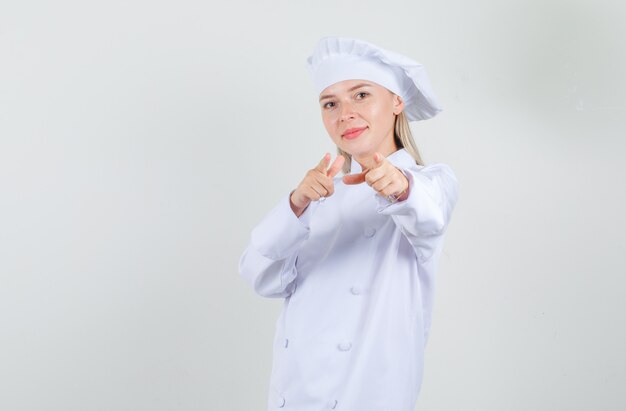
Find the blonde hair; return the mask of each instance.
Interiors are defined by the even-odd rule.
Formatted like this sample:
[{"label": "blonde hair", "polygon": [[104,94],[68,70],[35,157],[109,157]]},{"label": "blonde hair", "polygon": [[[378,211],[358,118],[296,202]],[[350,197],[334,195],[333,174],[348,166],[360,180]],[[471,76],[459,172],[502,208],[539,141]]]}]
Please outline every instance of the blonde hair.
[{"label": "blonde hair", "polygon": [[[424,165],[415,142],[413,138],[409,123],[404,111],[403,111],[396,115],[394,129],[394,140],[398,150],[404,148],[414,158],[417,165]],[[344,156],[345,160],[342,168],[343,174],[349,174],[351,171],[351,155],[348,153],[342,150],[337,145],[337,154]]]}]

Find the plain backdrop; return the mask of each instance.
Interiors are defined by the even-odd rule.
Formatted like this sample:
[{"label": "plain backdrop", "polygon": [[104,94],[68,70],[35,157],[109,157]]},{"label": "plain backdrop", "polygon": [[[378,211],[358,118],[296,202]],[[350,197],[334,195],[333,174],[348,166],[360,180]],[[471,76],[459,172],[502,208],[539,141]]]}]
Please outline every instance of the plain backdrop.
[{"label": "plain backdrop", "polygon": [[265,410],[270,371],[272,338],[282,300],[261,298],[239,277],[237,264],[255,224],[329,151],[335,158],[335,148],[325,131],[305,61],[320,37],[330,35],[357,37],[404,54],[423,64],[445,111],[432,120],[411,124],[425,163],[449,163],[460,181],[460,195],[441,255],[432,327],[426,357],[424,382],[416,409],[424,411],[626,410],[625,238],[626,60],[626,5],[618,0],[430,1],[158,1],[0,1],[0,409],[10,411]]}]

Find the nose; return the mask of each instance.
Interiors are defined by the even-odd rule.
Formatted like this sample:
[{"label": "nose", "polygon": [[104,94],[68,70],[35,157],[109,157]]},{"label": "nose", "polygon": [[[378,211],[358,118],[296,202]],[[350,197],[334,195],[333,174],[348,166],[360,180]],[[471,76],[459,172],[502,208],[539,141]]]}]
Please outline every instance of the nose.
[{"label": "nose", "polygon": [[340,116],[341,121],[347,121],[347,120],[355,118],[355,113],[353,109],[352,104],[348,102],[344,102],[341,107],[341,118]]}]

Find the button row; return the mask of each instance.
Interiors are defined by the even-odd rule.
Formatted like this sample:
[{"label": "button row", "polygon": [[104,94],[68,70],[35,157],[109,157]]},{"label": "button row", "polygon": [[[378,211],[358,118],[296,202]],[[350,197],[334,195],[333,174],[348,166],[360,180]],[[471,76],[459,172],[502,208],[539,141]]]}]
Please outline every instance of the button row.
[{"label": "button row", "polygon": [[[281,408],[285,407],[286,401],[284,397],[280,396],[279,396],[276,404],[278,408]],[[335,399],[328,401],[328,407],[331,409],[336,409],[337,403],[339,402]]]},{"label": "button row", "polygon": [[[350,292],[354,295],[360,295],[361,293],[361,288],[357,286],[353,286],[350,288]],[[297,288],[297,283],[296,283],[292,292],[292,294],[296,292],[295,291]]]},{"label": "button row", "polygon": [[[350,341],[343,341],[338,344],[337,347],[340,351],[348,351],[351,349],[352,345]],[[285,343],[284,347],[287,348],[288,348],[289,340],[287,339],[285,339]]]},{"label": "button row", "polygon": [[364,230],[364,235],[369,238],[373,236],[375,234],[376,230],[375,228],[371,227],[366,227]]},{"label": "button row", "polygon": [[351,342],[347,341],[345,341],[338,344],[338,349],[341,351],[346,351],[350,350],[352,346]]}]

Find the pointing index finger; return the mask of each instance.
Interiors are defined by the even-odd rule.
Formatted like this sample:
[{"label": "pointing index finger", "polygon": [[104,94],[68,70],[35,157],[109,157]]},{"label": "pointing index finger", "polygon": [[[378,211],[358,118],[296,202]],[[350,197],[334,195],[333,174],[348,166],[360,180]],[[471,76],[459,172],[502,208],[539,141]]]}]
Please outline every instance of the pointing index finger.
[{"label": "pointing index finger", "polygon": [[375,152],[372,158],[367,159],[365,162],[365,169],[370,170],[376,168],[380,166],[384,163],[385,157],[383,157],[380,153],[376,152]]},{"label": "pointing index finger", "polygon": [[337,156],[330,168],[329,168],[327,172],[327,176],[331,177],[331,178],[335,176],[339,171],[341,169],[345,159],[342,155],[338,155],[340,156]]},{"label": "pointing index finger", "polygon": [[322,159],[318,164],[316,167],[316,169],[324,173],[326,172],[326,168],[330,157],[329,153],[327,152]]}]

